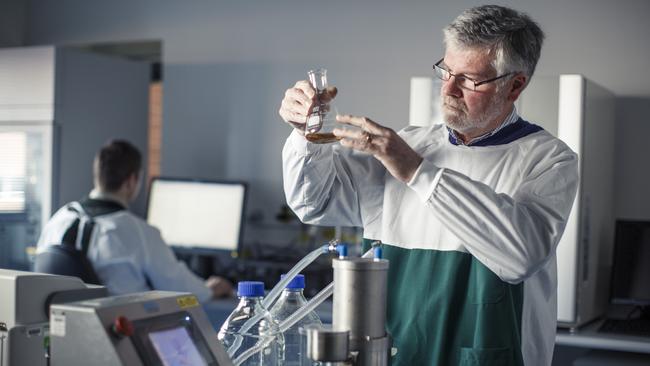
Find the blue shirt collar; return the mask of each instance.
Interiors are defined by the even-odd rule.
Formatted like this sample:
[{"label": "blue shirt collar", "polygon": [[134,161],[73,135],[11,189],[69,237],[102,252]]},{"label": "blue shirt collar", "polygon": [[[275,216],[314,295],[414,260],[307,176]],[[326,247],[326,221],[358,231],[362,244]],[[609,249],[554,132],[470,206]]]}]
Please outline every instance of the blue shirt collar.
[{"label": "blue shirt collar", "polygon": [[[514,114],[517,118],[513,123],[508,117],[500,126],[500,127],[484,135],[473,139],[469,144],[464,145],[461,140],[457,138],[455,132],[448,128],[449,134],[449,142],[454,145],[475,146],[491,146],[507,144],[528,135],[543,130],[540,126],[528,122],[519,117],[513,109]],[[509,117],[513,115],[512,112]]]}]

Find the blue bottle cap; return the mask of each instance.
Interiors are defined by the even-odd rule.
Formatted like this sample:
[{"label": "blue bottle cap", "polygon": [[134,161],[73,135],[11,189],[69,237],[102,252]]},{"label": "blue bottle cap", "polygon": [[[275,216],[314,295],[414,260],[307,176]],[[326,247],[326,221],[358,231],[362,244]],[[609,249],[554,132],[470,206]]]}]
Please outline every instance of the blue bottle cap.
[{"label": "blue bottle cap", "polygon": [[[289,289],[304,289],[305,287],[305,280],[304,275],[300,274],[298,274],[287,284],[286,288]],[[281,278],[282,280],[287,275],[282,273]]]},{"label": "blue bottle cap", "polygon": [[348,255],[348,248],[347,244],[343,243],[340,243],[336,248],[337,251],[339,255],[339,258],[346,258]]},{"label": "blue bottle cap", "polygon": [[264,297],[264,283],[259,281],[242,281],[238,283],[238,296],[245,297]]},{"label": "blue bottle cap", "polygon": [[377,246],[373,248],[374,258],[377,259],[382,259],[383,255],[383,251],[381,246]]}]

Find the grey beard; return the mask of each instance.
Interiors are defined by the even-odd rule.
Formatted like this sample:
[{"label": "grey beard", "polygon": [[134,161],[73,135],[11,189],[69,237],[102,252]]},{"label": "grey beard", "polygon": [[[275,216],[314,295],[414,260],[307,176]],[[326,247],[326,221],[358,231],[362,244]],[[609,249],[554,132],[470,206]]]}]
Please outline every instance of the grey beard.
[{"label": "grey beard", "polygon": [[[471,133],[472,131],[483,130],[501,114],[505,97],[497,93],[488,104],[488,108],[475,119],[470,119],[467,114],[466,106],[458,106],[461,111],[456,111],[450,110],[446,107],[442,106],[443,115],[446,126],[462,134]],[[456,103],[449,103],[456,107]]]}]

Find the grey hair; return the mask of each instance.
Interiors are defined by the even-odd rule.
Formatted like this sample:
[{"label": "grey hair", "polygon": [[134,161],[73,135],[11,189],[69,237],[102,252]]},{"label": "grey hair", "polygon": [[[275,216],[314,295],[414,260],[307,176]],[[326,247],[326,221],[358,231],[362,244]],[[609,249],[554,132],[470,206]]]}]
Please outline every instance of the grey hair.
[{"label": "grey hair", "polygon": [[544,39],[544,34],[539,25],[526,14],[506,7],[494,5],[483,5],[466,10],[462,13],[450,24],[444,28],[444,41],[446,46],[453,46],[463,48],[484,48],[495,55],[492,65],[499,74],[504,74],[510,72],[524,72],[530,78],[533,74],[540,56],[542,44]]}]

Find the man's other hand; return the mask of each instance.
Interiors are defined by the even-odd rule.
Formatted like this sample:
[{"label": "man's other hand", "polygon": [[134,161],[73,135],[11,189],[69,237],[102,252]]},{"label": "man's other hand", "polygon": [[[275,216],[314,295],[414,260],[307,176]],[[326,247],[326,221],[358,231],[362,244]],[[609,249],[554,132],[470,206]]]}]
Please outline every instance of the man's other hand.
[{"label": "man's other hand", "polygon": [[226,279],[222,277],[214,276],[210,276],[205,282],[205,284],[212,292],[214,299],[225,297],[230,297],[234,295],[232,283]]},{"label": "man's other hand", "polygon": [[337,121],[349,125],[358,127],[358,129],[352,129],[338,128],[333,131],[335,135],[342,138],[341,145],[360,151],[366,152],[371,154],[383,164],[390,174],[399,180],[406,183],[410,181],[422,161],[422,157],[416,152],[393,130],[383,126],[373,121],[366,117],[362,117],[347,115],[338,115]]}]

